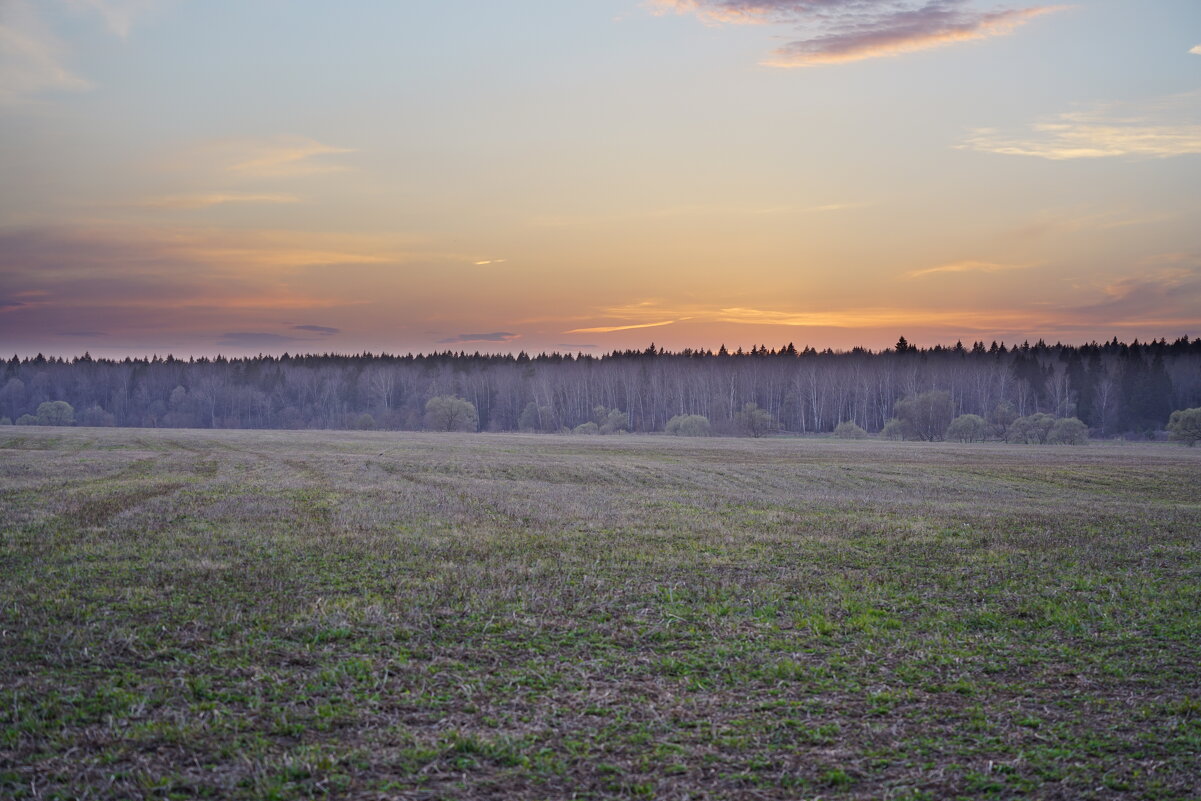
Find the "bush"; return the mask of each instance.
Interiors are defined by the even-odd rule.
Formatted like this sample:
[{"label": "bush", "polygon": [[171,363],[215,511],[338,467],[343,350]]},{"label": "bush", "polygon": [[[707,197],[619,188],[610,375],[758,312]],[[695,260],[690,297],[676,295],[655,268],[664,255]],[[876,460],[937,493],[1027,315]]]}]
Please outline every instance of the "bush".
[{"label": "bush", "polygon": [[437,396],[432,398],[427,402],[425,412],[425,423],[428,428],[439,431],[475,431],[478,426],[478,418],[476,409],[472,403],[456,396]]},{"label": "bush", "polygon": [[951,422],[946,431],[946,439],[962,442],[977,442],[985,440],[989,432],[989,424],[981,417],[974,414],[964,414],[958,416]]},{"label": "bush", "polygon": [[375,418],[369,413],[363,413],[355,418],[353,422],[353,428],[359,430],[374,430],[378,428]]},{"label": "bush", "polygon": [[594,415],[600,434],[612,434],[627,430],[629,426],[628,414],[615,408],[609,409],[599,404],[594,410]]},{"label": "bush", "polygon": [[1088,438],[1088,427],[1076,417],[1056,419],[1047,435],[1047,442],[1052,444],[1079,445],[1087,444]]},{"label": "bush", "polygon": [[9,426],[14,425],[12,421],[8,416],[0,417],[0,426]]},{"label": "bush", "polygon": [[711,424],[707,417],[700,415],[676,415],[669,420],[665,427],[665,432],[675,436],[698,437],[711,436]]},{"label": "bush", "polygon": [[572,432],[573,434],[586,435],[598,435],[600,432],[599,426],[595,423],[590,421],[581,424],[575,427]]},{"label": "bush", "polygon": [[71,426],[74,422],[74,409],[70,404],[64,401],[46,401],[37,406],[36,419],[38,425],[49,426]]},{"label": "bush", "polygon": [[1010,401],[1000,401],[989,415],[989,422],[993,428],[993,433],[1000,438],[1005,439],[1008,429],[1019,416],[1015,408]]},{"label": "bush", "polygon": [[519,417],[518,424],[519,430],[529,432],[553,432],[558,430],[558,419],[552,406],[541,406],[532,400],[526,406]]},{"label": "bush", "polygon": [[1184,442],[1191,447],[1201,440],[1201,407],[1172,411],[1167,427],[1172,440]]},{"label": "bush", "polygon": [[758,438],[770,432],[774,425],[774,421],[768,412],[758,407],[757,403],[749,402],[735,415],[736,422],[740,430],[746,435]]},{"label": "bush", "polygon": [[1050,415],[1043,413],[1037,413],[1032,415],[1017,418],[1009,427],[1006,438],[1008,442],[1018,444],[1045,444],[1056,419]]},{"label": "bush", "polygon": [[90,427],[111,427],[115,426],[116,422],[115,416],[96,404],[94,404],[80,414],[78,421],[80,425]]},{"label": "bush", "polygon": [[17,420],[15,424],[18,425],[25,425],[27,426],[38,425],[38,421],[37,418],[29,414],[22,414]]},{"label": "bush", "polygon": [[949,393],[941,390],[933,390],[897,401],[894,407],[895,417],[900,420],[905,428],[905,437],[930,441],[942,438],[954,415],[954,407]]},{"label": "bush", "polygon": [[900,420],[895,417],[888,420],[885,424],[880,435],[889,440],[900,440],[905,439],[905,426]]},{"label": "bush", "polygon": [[868,436],[867,431],[862,428],[852,421],[845,421],[838,424],[833,433],[835,437],[847,439],[863,439]]}]

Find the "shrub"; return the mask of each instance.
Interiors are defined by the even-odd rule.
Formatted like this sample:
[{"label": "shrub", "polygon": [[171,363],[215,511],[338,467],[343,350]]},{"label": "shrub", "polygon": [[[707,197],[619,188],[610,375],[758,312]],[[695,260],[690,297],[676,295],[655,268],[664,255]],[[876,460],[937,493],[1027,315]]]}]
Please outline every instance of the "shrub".
[{"label": "shrub", "polygon": [[707,417],[700,415],[676,415],[669,420],[665,427],[665,432],[674,436],[703,437],[711,435],[711,424]]},{"label": "shrub", "polygon": [[894,417],[888,420],[881,431],[881,435],[885,438],[891,440],[900,440],[905,439],[905,426],[900,420]]},{"label": "shrub", "polygon": [[472,403],[456,396],[437,396],[432,398],[427,402],[425,412],[425,423],[428,428],[439,431],[475,431],[478,426],[478,418],[476,409]]},{"label": "shrub", "polygon": [[1201,407],[1172,411],[1167,427],[1172,440],[1184,442],[1191,447],[1201,440]]},{"label": "shrub", "polygon": [[542,406],[531,400],[526,406],[519,417],[518,424],[519,430],[530,432],[553,432],[558,430],[558,419],[552,406]]},{"label": "shrub", "polygon": [[862,439],[868,436],[867,432],[853,421],[842,421],[833,431],[834,436],[838,438],[853,439]]},{"label": "shrub", "polygon": [[629,426],[628,414],[615,408],[609,409],[599,404],[594,410],[594,415],[600,434],[612,434],[627,430]]},{"label": "shrub", "polygon": [[105,410],[97,404],[94,404],[83,411],[78,418],[78,423],[83,426],[92,427],[111,427],[115,426],[116,422],[115,416]]},{"label": "shrub", "polygon": [[981,417],[974,414],[963,414],[955,418],[948,427],[945,435],[947,439],[962,442],[976,442],[985,440],[989,431],[989,424]]},{"label": "shrub", "polygon": [[993,427],[993,431],[995,435],[1001,438],[1005,437],[1009,427],[1019,416],[1015,408],[1011,402],[1004,400],[999,402],[989,415],[989,422]]},{"label": "shrub", "polygon": [[1016,418],[1009,427],[1007,434],[1007,441],[1016,444],[1045,444],[1056,419],[1050,415],[1043,413],[1037,413],[1032,415]]},{"label": "shrub", "polygon": [[37,418],[29,414],[22,414],[16,421],[15,425],[26,425],[30,426],[39,424]]},{"label": "shrub", "polygon": [[582,435],[598,435],[600,432],[599,426],[594,422],[589,421],[576,426],[571,433]]},{"label": "shrub", "polygon": [[73,407],[65,401],[46,401],[37,406],[36,419],[38,425],[49,426],[69,426],[73,424],[75,415]]},{"label": "shrub", "polygon": [[1052,444],[1079,445],[1087,444],[1088,438],[1088,427],[1076,417],[1056,419],[1047,435],[1047,442]]},{"label": "shrub", "polygon": [[757,403],[747,402],[735,416],[736,422],[740,430],[746,435],[758,438],[768,433],[773,427],[774,421],[768,412],[758,407]]},{"label": "shrub", "polygon": [[369,413],[363,413],[355,418],[353,424],[353,428],[359,430],[374,430],[378,428],[375,418]]},{"label": "shrub", "polygon": [[8,416],[0,417],[0,426],[9,426],[14,425],[12,421]]},{"label": "shrub", "polygon": [[906,438],[914,438],[931,441],[942,438],[954,415],[954,407],[949,393],[941,390],[933,390],[897,401],[894,407],[894,413],[904,426]]}]

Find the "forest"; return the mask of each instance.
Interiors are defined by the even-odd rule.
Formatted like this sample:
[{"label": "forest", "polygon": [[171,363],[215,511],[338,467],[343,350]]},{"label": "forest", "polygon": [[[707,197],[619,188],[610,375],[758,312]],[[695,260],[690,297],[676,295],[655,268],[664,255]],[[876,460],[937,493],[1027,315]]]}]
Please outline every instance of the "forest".
[{"label": "forest", "polygon": [[1081,419],[1095,436],[1147,436],[1163,428],[1173,410],[1201,406],[1201,338],[1071,345],[1038,343],[916,347],[902,337],[892,349],[835,351],[802,347],[667,351],[656,346],[596,356],[582,353],[496,354],[453,352],[422,354],[295,355],[180,359],[170,355],[116,360],[90,357],[15,357],[0,364],[0,423],[36,423],[43,404],[62,402],[71,406],[70,423],[91,426],[266,429],[422,429],[431,398],[455,396],[473,404],[479,431],[565,431],[597,420],[598,412],[625,414],[622,427],[635,432],[661,432],[673,417],[696,414],[710,420],[715,433],[734,433],[748,403],[765,413],[773,432],[828,433],[847,420],[871,433],[883,430],[899,402],[933,390],[949,393],[955,413],[994,417],[999,407],[1021,416],[1040,414]]}]

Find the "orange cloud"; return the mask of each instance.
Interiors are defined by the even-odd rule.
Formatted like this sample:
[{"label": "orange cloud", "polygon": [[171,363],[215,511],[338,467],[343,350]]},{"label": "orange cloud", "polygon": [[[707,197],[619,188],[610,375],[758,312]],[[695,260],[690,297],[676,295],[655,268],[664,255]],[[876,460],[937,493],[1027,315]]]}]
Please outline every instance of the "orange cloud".
[{"label": "orange cloud", "polygon": [[580,333],[609,333],[630,330],[647,328],[660,327],[674,324],[681,321],[677,320],[668,320],[659,322],[612,326],[605,326],[597,327],[572,329],[564,332],[569,334]]},{"label": "orange cloud", "polygon": [[1201,100],[1201,90],[1142,103],[1101,105],[1088,110],[1063,113],[1047,121],[1033,124],[1025,134],[1006,134],[992,128],[978,128],[959,148],[999,154],[1031,156],[1054,160],[1087,159],[1114,157],[1164,158],[1183,155],[1201,154],[1201,117],[1197,110]]},{"label": "orange cloud", "polygon": [[189,210],[229,204],[288,204],[300,202],[300,198],[289,194],[267,193],[212,192],[164,196],[150,199],[137,205],[146,208],[152,208]]},{"label": "orange cloud", "polygon": [[990,273],[1026,269],[1034,265],[1024,264],[1015,265],[967,260],[911,271],[904,275],[908,278],[917,278],[939,273]]}]

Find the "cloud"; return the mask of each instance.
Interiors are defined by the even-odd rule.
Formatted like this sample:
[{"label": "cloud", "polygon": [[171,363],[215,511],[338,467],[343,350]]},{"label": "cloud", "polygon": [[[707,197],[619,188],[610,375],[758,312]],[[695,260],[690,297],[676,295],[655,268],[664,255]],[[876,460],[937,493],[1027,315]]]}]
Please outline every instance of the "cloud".
[{"label": "cloud", "polygon": [[121,335],[132,330],[179,330],[190,325],[196,330],[245,330],[227,321],[234,319],[265,319],[274,312],[343,308],[369,303],[360,295],[329,286],[329,265],[404,263],[406,257],[389,238],[308,232],[252,231],[178,227],[109,226],[62,227],[0,229],[0,286],[25,288],[23,292],[7,292],[0,338],[75,330],[109,330]]},{"label": "cloud", "polygon": [[508,332],[490,332],[492,333],[461,334],[449,338],[438,340],[438,344],[447,344],[477,342],[507,342],[519,338],[519,334]]},{"label": "cloud", "polygon": [[1025,133],[1009,134],[990,128],[977,129],[958,148],[1008,155],[1032,156],[1052,160],[1082,159],[1116,157],[1162,158],[1201,153],[1201,90],[1140,103],[1107,104],[1080,111],[1067,112],[1029,126]]},{"label": "cloud", "polygon": [[341,333],[340,329],[331,327],[316,325],[295,325],[292,329],[319,334],[323,336],[330,336]]},{"label": "cloud", "polygon": [[940,273],[991,273],[1025,269],[1034,265],[1025,264],[1015,265],[967,260],[911,271],[905,274],[905,278],[917,278]]},{"label": "cloud", "polygon": [[403,243],[384,237],[347,234],[266,230],[234,230],[193,227],[92,226],[50,227],[0,230],[0,269],[37,267],[50,273],[79,272],[100,267],[117,270],[155,269],[155,265],[179,267],[183,265],[203,266],[207,272],[243,274],[251,268],[295,269],[305,267],[356,264],[400,264],[415,258],[404,250]]},{"label": "cloud", "polygon": [[[1144,261],[1144,269],[1153,268],[1141,274],[1118,279],[1102,287],[1103,299],[1094,303],[1069,307],[1066,311],[1070,317],[1084,321],[1104,321],[1116,327],[1149,327],[1196,326],[1200,316],[1196,310],[1201,309],[1201,257],[1196,254],[1162,254]],[[1154,269],[1153,265],[1165,263],[1185,265]]]},{"label": "cloud", "polygon": [[598,347],[593,344],[567,343],[557,343],[552,346],[558,348],[576,349],[580,350],[587,349],[594,349]]},{"label": "cloud", "polygon": [[1035,17],[1066,8],[1062,6],[1039,6],[1027,8],[980,11],[966,7],[968,0],[928,0],[921,4],[899,0],[653,0],[651,7],[657,13],[694,14],[708,24],[787,24],[799,30],[801,36],[773,52],[763,63],[768,66],[791,68],[843,63],[892,56],[1009,34]]},{"label": "cloud", "polygon": [[1188,51],[1190,54],[1201,55],[1201,44],[1195,46]]},{"label": "cloud", "polygon": [[122,38],[127,38],[136,20],[154,11],[163,4],[160,0],[71,0],[72,5],[98,13],[104,20],[107,27],[111,33]]},{"label": "cloud", "polygon": [[963,42],[1010,34],[1017,28],[1035,17],[1055,11],[1062,7],[1041,7],[990,12],[972,12],[956,9],[945,3],[932,3],[920,9],[904,11],[852,26],[845,30],[791,43],[775,51],[764,63],[769,66],[793,68],[852,62],[873,58],[891,57]]},{"label": "cloud", "polygon": [[164,196],[150,199],[136,205],[146,208],[151,208],[189,210],[229,204],[288,204],[301,202],[299,197],[290,194],[270,193],[212,192]]},{"label": "cloud", "polygon": [[14,0],[6,5],[0,5],[0,105],[10,105],[26,101],[32,96],[51,91],[75,91],[89,89],[90,83],[71,72],[64,64],[64,46],[41,22],[28,3],[23,0]]},{"label": "cloud", "polygon": [[233,332],[222,334],[215,343],[219,346],[246,348],[265,347],[274,347],[302,341],[293,337],[271,333],[253,332]]},{"label": "cloud", "polygon": [[681,320],[672,320],[658,322],[623,325],[572,329],[562,332],[567,334],[576,333],[609,333],[628,330],[659,327],[675,324]]},{"label": "cloud", "polygon": [[64,332],[57,332],[55,336],[78,338],[96,338],[109,336],[108,332],[100,331],[68,331]]},{"label": "cloud", "polygon": [[474,266],[483,266],[495,264],[502,264],[507,262],[507,259],[491,259],[487,260],[483,260],[475,261],[473,263]]},{"label": "cloud", "polygon": [[238,175],[260,177],[294,177],[343,171],[347,169],[345,165],[327,162],[320,157],[353,153],[353,149],[327,145],[306,137],[281,136],[273,139],[253,141],[246,140],[215,143],[214,148],[229,159],[227,170]]}]

